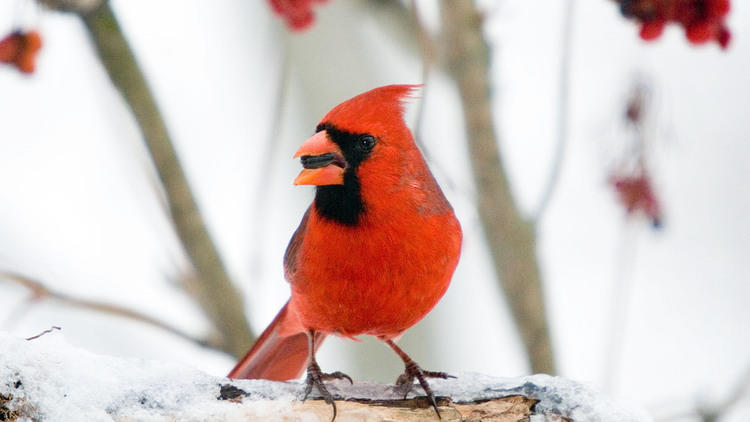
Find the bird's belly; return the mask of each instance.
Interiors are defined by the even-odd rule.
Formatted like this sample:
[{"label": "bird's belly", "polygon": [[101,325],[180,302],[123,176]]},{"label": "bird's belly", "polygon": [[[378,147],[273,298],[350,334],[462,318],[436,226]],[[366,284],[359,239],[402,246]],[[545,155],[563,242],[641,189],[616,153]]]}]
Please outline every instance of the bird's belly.
[{"label": "bird's belly", "polygon": [[427,238],[417,243],[386,242],[371,238],[366,241],[362,239],[349,240],[347,248],[328,248],[325,254],[313,253],[315,245],[299,254],[298,269],[290,280],[292,287],[291,309],[295,311],[304,328],[351,337],[364,334],[389,338],[397,336],[424,317],[435,305],[446,291],[458,259],[459,239],[446,238],[430,243]]},{"label": "bird's belly", "polygon": [[422,281],[404,277],[385,277],[392,272],[381,267],[382,274],[373,274],[369,277],[344,277],[340,274],[331,273],[321,286],[314,287],[299,285],[293,286],[292,301],[301,323],[305,328],[347,336],[365,335],[392,337],[398,335],[424,317],[435,305],[448,287],[450,276],[433,274],[427,287]]}]

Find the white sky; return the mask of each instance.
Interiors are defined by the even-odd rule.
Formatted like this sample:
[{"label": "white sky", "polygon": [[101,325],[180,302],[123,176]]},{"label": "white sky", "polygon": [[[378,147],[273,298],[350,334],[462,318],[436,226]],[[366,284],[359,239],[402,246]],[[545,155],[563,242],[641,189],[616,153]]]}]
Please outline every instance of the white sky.
[{"label": "white sky", "polygon": [[[679,28],[669,28],[657,43],[639,41],[636,26],[621,19],[612,1],[578,0],[576,11],[571,77],[570,138],[558,191],[539,229],[540,254],[561,373],[662,413],[701,400],[721,399],[750,367],[749,288],[750,192],[747,188],[750,126],[750,46],[747,42],[750,14],[747,2],[735,1],[728,23],[735,37],[727,52],[712,44],[697,48],[688,44]],[[131,0],[113,2],[161,106],[203,210],[233,276],[245,292],[252,325],[260,331],[289,296],[280,263],[283,251],[313,193],[290,185],[300,166],[289,157],[326,111],[343,100],[380,84],[421,82],[421,66],[401,40],[381,30],[395,25],[362,6],[362,1],[333,1],[317,9],[320,18],[311,32],[289,36],[263,3],[226,0],[216,2]],[[0,69],[0,112],[3,134],[0,143],[0,268],[24,272],[70,294],[116,302],[144,311],[200,336],[207,326],[193,304],[171,283],[183,263],[153,187],[153,175],[133,121],[96,60],[81,25],[73,17],[47,12],[27,15],[27,23],[38,22],[45,41],[35,76],[25,77],[7,68]],[[403,337],[403,346],[426,368],[510,376],[528,372],[493,277],[475,210],[456,94],[446,77],[433,71],[428,81],[422,135],[433,160],[433,168],[462,221],[466,239],[461,263],[447,296],[429,317]],[[511,0],[486,3],[487,34],[493,51],[493,81],[503,153],[524,210],[533,211],[545,181],[555,145],[561,5],[556,2]],[[0,283],[0,329],[26,336],[59,324],[70,342],[98,353],[178,360],[215,374],[227,373],[233,362],[221,354],[208,352],[138,324],[49,304],[24,305],[24,290]],[[666,216],[664,229],[654,232],[640,219],[627,224],[606,181],[615,151],[627,139],[621,124],[622,106],[636,74],[649,81],[654,102],[649,128],[653,174]],[[332,340],[321,350],[320,365],[362,378],[393,381],[402,368],[382,346]],[[271,122],[285,44],[290,52],[289,82],[282,121],[270,150]],[[629,292],[625,323],[612,334],[613,292]],[[0,33],[13,27],[15,1],[0,0]],[[606,356],[609,336],[619,337],[618,357]],[[748,399],[730,420],[748,420]],[[618,362],[612,386],[604,377],[613,358]],[[627,283],[616,291],[617,274]],[[428,17],[434,5],[423,1]]]}]

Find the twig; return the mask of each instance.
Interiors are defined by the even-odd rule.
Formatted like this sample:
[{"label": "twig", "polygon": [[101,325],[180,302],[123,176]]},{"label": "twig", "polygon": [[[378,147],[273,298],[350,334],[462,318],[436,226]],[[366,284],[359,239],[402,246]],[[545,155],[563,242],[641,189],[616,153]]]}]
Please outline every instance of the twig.
[{"label": "twig", "polygon": [[420,20],[416,0],[411,0],[408,10],[402,9],[408,12],[408,16],[416,30],[416,36],[422,59],[422,70],[421,81],[423,85],[417,110],[413,133],[415,141],[422,152],[426,161],[430,163],[432,168],[440,174],[447,188],[458,192],[459,188],[450,175],[441,164],[441,163],[433,158],[430,150],[424,142],[422,134],[422,126],[424,119],[424,113],[428,92],[427,82],[431,71],[435,65],[437,60],[436,49],[436,44]]},{"label": "twig", "polygon": [[81,15],[85,15],[95,10],[108,0],[36,0],[41,4],[48,8],[55,10],[67,12],[72,12]]},{"label": "twig", "polygon": [[[280,71],[278,76],[274,103],[269,130],[266,136],[267,146],[264,155],[267,159],[261,161],[260,176],[272,174],[279,143],[279,137],[286,100],[291,61],[288,30],[280,31],[281,43],[279,49],[281,53]],[[264,231],[266,226],[268,208],[263,203],[259,202],[256,208],[257,215],[254,219],[253,232],[250,236],[251,239],[265,239]],[[263,276],[263,263],[262,254],[264,253],[263,242],[254,242],[253,250],[251,254],[251,271],[257,280]],[[255,198],[267,198],[271,186],[265,178],[259,176],[256,188]]]},{"label": "twig", "polygon": [[736,387],[725,400],[717,405],[711,406],[700,406],[695,412],[706,422],[712,422],[720,420],[722,416],[729,412],[746,394],[750,393],[750,367],[745,372],[742,379],[738,382]]},{"label": "twig", "polygon": [[736,405],[744,395],[750,394],[750,366],[745,372],[743,378],[738,382],[737,386],[722,405],[721,408],[728,409]]},{"label": "twig", "polygon": [[630,307],[632,284],[632,275],[634,266],[636,241],[630,220],[626,220],[623,225],[621,238],[618,243],[616,265],[610,305],[610,323],[605,327],[606,331],[605,367],[603,369],[603,384],[606,391],[613,394],[622,358],[622,347],[627,330],[625,330],[628,318],[628,311]]},{"label": "twig", "polygon": [[[178,236],[200,280],[197,291],[191,292],[220,333],[222,340],[221,349],[235,356],[241,356],[254,339],[246,319],[241,296],[231,282],[213,241],[204,223],[159,111],[143,75],[107,1],[80,15],[93,40],[102,62],[114,84],[122,94],[138,123],[162,184],[168,201],[170,215]],[[64,4],[72,0],[59,0]],[[56,3],[50,0],[45,3]]]},{"label": "twig", "polygon": [[559,78],[557,140],[552,165],[533,219],[537,225],[548,208],[556,190],[559,181],[565,154],[567,148],[569,131],[569,96],[572,36],[575,0],[567,0],[567,4],[563,6],[564,8],[563,27],[561,41],[560,72]]},{"label": "twig", "polygon": [[488,48],[483,37],[480,16],[475,9],[473,2],[448,0],[442,0],[440,4],[445,38],[444,46],[448,67],[457,84],[462,101],[473,173],[477,192],[478,210],[498,278],[509,304],[534,372],[555,373],[555,367],[541,285],[540,271],[536,255],[534,224],[524,221],[512,194],[507,175],[502,163],[491,115]]},{"label": "twig", "polygon": [[421,82],[426,85],[421,89],[421,98],[418,107],[414,131],[414,137],[416,142],[428,161],[432,161],[428,150],[422,140],[421,131],[422,123],[424,119],[424,108],[427,92],[427,82],[429,74],[435,63],[435,47],[434,43],[419,17],[416,0],[410,0],[408,12],[411,20],[416,30],[416,35],[422,58],[422,67]]},{"label": "twig", "polygon": [[44,335],[52,332],[56,330],[61,330],[61,327],[57,326],[53,326],[48,329],[47,329],[36,335],[27,338],[24,340],[30,341],[38,338]]},{"label": "twig", "polygon": [[739,381],[734,389],[725,400],[713,405],[698,405],[691,408],[663,416],[653,417],[656,422],[666,422],[698,417],[705,422],[715,422],[721,420],[722,417],[731,411],[744,396],[750,394],[750,368],[747,368],[743,376]]},{"label": "twig", "polygon": [[220,345],[210,341],[197,338],[165,323],[142,313],[128,309],[118,305],[83,299],[73,297],[46,287],[43,283],[26,276],[6,271],[0,271],[0,280],[4,279],[22,285],[31,291],[34,299],[52,299],[69,306],[113,315],[134,320],[156,327],[189,341],[204,347],[216,348],[218,349]]}]

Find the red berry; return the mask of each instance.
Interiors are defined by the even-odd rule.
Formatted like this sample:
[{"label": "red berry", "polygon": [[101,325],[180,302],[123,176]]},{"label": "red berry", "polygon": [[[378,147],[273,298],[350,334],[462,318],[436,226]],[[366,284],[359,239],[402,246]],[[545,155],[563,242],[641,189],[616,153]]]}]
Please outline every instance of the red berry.
[{"label": "red berry", "polygon": [[710,17],[715,18],[721,18],[727,15],[730,10],[730,0],[714,0],[709,3],[707,9],[707,13]]},{"label": "red berry", "polygon": [[22,72],[26,73],[30,73],[34,72],[36,56],[42,45],[41,37],[37,31],[32,31],[25,33],[17,31],[10,34],[0,41],[0,62],[12,64]]},{"label": "red berry", "polygon": [[649,175],[643,169],[634,175],[619,175],[610,177],[609,181],[615,189],[621,204],[629,215],[639,212],[651,220],[656,228],[661,224],[661,208],[657,197],[653,189]]},{"label": "red berry", "polygon": [[294,31],[299,31],[307,28],[314,22],[314,15],[312,11],[313,4],[323,3],[328,0],[268,0],[274,12],[286,21],[287,25]]},{"label": "red berry", "polygon": [[716,34],[716,25],[709,22],[704,21],[694,23],[686,28],[686,34],[687,38],[691,43],[696,44],[701,44],[706,42],[714,38]]},{"label": "red berry", "polygon": [[717,35],[717,40],[720,45],[722,49],[726,49],[728,46],[731,39],[731,34],[729,30],[725,27],[722,26],[719,30],[718,37]]},{"label": "red berry", "polygon": [[1,40],[0,41],[0,62],[7,63],[13,63],[16,59],[22,44],[22,37],[20,33],[16,32],[10,34]]},{"label": "red berry", "polygon": [[729,30],[725,28],[724,20],[731,8],[731,0],[616,0],[620,5],[620,9],[624,16],[635,19],[641,23],[640,37],[645,40],[654,40],[660,36],[666,24],[672,22],[678,23],[685,28],[687,39],[694,44],[701,44],[715,39],[725,49],[731,38]]},{"label": "red berry", "polygon": [[665,24],[665,22],[661,20],[653,20],[655,21],[644,22],[641,28],[640,33],[640,37],[644,40],[652,40],[658,38],[662,34]]}]

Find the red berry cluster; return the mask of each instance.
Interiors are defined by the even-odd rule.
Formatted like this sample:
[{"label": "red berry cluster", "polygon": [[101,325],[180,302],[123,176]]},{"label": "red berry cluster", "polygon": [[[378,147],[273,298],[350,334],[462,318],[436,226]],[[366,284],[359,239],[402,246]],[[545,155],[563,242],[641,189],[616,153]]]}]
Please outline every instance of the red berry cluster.
[{"label": "red berry cluster", "polygon": [[300,31],[309,27],[314,22],[314,15],[312,9],[315,4],[320,3],[324,3],[328,0],[268,0],[274,12],[285,20],[289,28],[295,31]]},{"label": "red berry cluster", "polygon": [[670,22],[676,22],[684,27],[687,39],[694,44],[700,44],[715,40],[722,48],[726,48],[730,42],[731,34],[724,21],[730,9],[730,0],[616,0],[620,5],[620,10],[624,16],[638,20],[641,24],[640,37],[645,40],[653,40],[660,36],[666,24]]},{"label": "red berry cluster", "polygon": [[609,182],[614,187],[620,202],[626,209],[629,216],[639,212],[643,213],[646,217],[650,219],[654,227],[660,227],[662,218],[660,205],[653,188],[650,176],[644,170],[634,175],[614,175],[610,177]]},{"label": "red berry cluster", "polygon": [[11,64],[24,73],[33,73],[35,66],[35,62],[38,51],[41,49],[42,43],[41,37],[37,31],[21,32],[23,31],[15,31],[0,40],[0,63],[4,63]]}]

